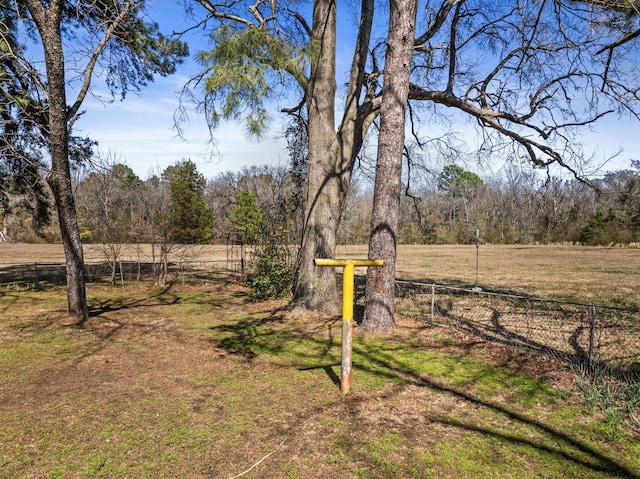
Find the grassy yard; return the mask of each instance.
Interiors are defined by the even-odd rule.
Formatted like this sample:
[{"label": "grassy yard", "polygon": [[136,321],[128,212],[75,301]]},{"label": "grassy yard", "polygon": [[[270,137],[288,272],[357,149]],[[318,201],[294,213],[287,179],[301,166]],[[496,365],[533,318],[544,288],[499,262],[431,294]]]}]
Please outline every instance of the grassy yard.
[{"label": "grassy yard", "polygon": [[443,329],[428,329],[404,320],[393,333],[383,337],[355,334],[353,387],[348,396],[339,393],[340,318],[290,314],[281,302],[250,303],[241,287],[231,284],[175,285],[161,290],[141,282],[124,288],[90,285],[88,291],[92,318],[82,329],[68,322],[64,292],[61,287],[38,291],[2,291],[0,295],[0,478],[335,478],[640,478],[640,435],[626,424],[614,424],[587,403],[567,365],[505,349]]}]

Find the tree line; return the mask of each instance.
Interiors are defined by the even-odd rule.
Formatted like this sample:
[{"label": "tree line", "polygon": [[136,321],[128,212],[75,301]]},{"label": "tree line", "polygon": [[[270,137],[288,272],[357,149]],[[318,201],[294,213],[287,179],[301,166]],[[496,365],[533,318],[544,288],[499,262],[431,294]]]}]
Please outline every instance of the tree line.
[{"label": "tree line", "polygon": [[[587,245],[625,245],[640,242],[640,162],[633,161],[631,168],[607,173],[588,184],[573,178],[547,177],[534,170],[523,170],[515,167],[499,177],[483,178],[457,165],[447,165],[439,171],[423,176],[420,186],[408,190],[401,196],[397,240],[401,244],[469,244],[475,242],[476,230],[480,230],[482,242],[497,244],[544,244],[567,243]],[[220,244],[238,241],[232,219],[239,195],[245,190],[253,196],[265,222],[281,226],[287,232],[285,240],[295,245],[302,234],[302,190],[295,181],[295,175],[287,167],[249,167],[240,171],[223,173],[207,181],[206,198],[214,214],[214,242]],[[369,241],[373,196],[371,189],[362,180],[360,189],[354,183],[347,194],[337,238],[338,244],[365,244]]]},{"label": "tree line", "polygon": [[[541,177],[535,170],[512,169],[500,178],[483,178],[457,165],[447,165],[439,172],[426,177],[419,188],[401,196],[397,241],[402,244],[467,244],[475,242],[476,231],[480,230],[482,242],[497,244],[542,244],[565,243],[588,245],[626,245],[640,242],[640,162],[634,161],[630,169],[610,172],[589,184],[573,179]],[[167,218],[175,243],[256,244],[278,231],[278,242],[294,245],[298,243],[303,229],[303,191],[289,168],[266,166],[245,168],[237,172],[226,172],[206,181],[191,161],[182,161],[170,168],[160,177],[137,183],[148,191],[129,190],[131,183],[125,183],[124,195],[140,199],[165,183],[170,187],[163,206],[171,211]],[[369,240],[373,195],[370,189],[359,190],[354,185],[347,195],[337,241],[341,244],[366,244]],[[78,202],[82,220],[100,211],[94,203],[99,196],[90,186],[99,175],[92,172],[78,187]],[[97,220],[96,226],[108,235],[119,229],[126,234],[121,241],[151,242],[152,237],[141,233],[130,226],[144,224],[129,216],[130,228],[106,227],[119,222]],[[117,165],[101,178],[108,178],[128,167]],[[116,203],[111,206],[116,216],[126,211]]]},{"label": "tree line", "polygon": [[[109,248],[117,248],[123,243],[255,245],[271,238],[282,244],[296,245],[302,235],[304,188],[291,168],[279,166],[251,166],[236,172],[225,172],[207,180],[191,160],[181,160],[145,180],[140,179],[128,165],[108,157],[79,176],[74,185],[82,241],[88,244],[102,244]],[[467,244],[475,242],[478,230],[483,242],[495,244],[543,244],[566,243],[589,245],[626,245],[640,242],[640,161],[632,161],[631,168],[607,173],[590,184],[573,179],[541,176],[534,170],[510,169],[499,178],[484,178],[455,164],[447,165],[438,172],[424,176],[418,186],[406,191],[401,197],[398,233],[399,244]],[[5,210],[3,232],[7,238],[17,241],[56,240],[58,233],[50,223],[55,216],[52,202],[45,202],[46,208],[28,200],[17,186],[10,192],[11,209]],[[355,182],[347,196],[337,240],[341,244],[364,244],[369,240],[373,194],[370,188],[357,188]],[[112,251],[107,257],[117,258],[118,251]]]}]

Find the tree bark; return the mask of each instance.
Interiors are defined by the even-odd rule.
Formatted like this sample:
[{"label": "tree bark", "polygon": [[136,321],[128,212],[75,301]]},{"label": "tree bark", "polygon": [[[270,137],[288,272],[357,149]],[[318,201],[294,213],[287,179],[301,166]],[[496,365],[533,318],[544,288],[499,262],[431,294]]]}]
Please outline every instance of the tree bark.
[{"label": "tree bark", "polygon": [[51,2],[48,10],[44,10],[41,3],[32,1],[27,4],[36,23],[43,43],[47,78],[47,95],[49,111],[49,119],[48,124],[50,140],[51,168],[47,181],[51,188],[56,202],[66,266],[68,310],[70,315],[82,323],[89,318],[86,296],[83,251],[80,237],[72,185],[69,161],[69,139],[65,85],[64,55],[62,46],[61,31],[62,1]]},{"label": "tree bark", "polygon": [[394,327],[395,272],[398,220],[402,179],[402,157],[405,133],[405,112],[409,91],[409,84],[418,0],[390,0],[390,17],[380,118],[376,172],[369,252],[369,259],[384,259],[384,267],[368,269],[365,300],[365,315],[361,326],[364,330],[375,331],[385,331]]},{"label": "tree bark", "polygon": [[309,158],[307,196],[304,227],[296,285],[295,301],[298,308],[315,310],[324,313],[334,314],[339,311],[335,274],[331,268],[317,268],[314,263],[315,258],[335,258],[337,232],[341,207],[341,175],[338,158],[339,152],[335,130],[335,100],[336,82],[335,78],[336,66],[336,5],[334,0],[315,0],[314,5],[312,31],[312,40],[317,53],[312,64],[311,78],[307,92],[307,104],[309,119]]}]

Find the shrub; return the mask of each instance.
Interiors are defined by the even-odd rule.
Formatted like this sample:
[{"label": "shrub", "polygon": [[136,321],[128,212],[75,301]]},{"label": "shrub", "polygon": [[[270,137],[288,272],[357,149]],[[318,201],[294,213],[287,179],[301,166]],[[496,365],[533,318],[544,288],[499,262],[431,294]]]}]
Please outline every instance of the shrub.
[{"label": "shrub", "polygon": [[267,244],[258,247],[254,250],[250,264],[250,268],[251,272],[248,277],[246,283],[250,290],[249,295],[254,301],[270,299],[277,299],[289,296],[292,292],[293,288],[294,269],[290,253],[286,247],[280,245]]}]

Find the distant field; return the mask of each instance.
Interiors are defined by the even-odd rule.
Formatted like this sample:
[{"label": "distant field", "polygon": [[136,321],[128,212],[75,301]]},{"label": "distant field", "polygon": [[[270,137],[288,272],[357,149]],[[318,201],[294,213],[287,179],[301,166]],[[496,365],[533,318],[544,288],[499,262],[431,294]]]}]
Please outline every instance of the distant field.
[{"label": "distant field", "polygon": [[[485,289],[504,291],[512,293],[547,298],[630,306],[640,306],[640,249],[570,246],[481,245],[478,251],[478,284]],[[398,254],[397,278],[466,286],[474,286],[476,281],[476,247],[472,245],[400,245]],[[58,244],[13,244],[0,244],[0,269],[11,264],[42,262],[62,262],[64,258],[62,246]],[[219,261],[236,258],[238,253],[222,245],[191,247],[185,255],[193,261]],[[151,257],[150,245],[125,245],[121,256],[124,261],[149,261]],[[341,258],[361,258],[367,255],[366,245],[339,246],[337,256]],[[85,248],[85,258],[87,262],[104,261],[99,248],[88,244]]]},{"label": "distant field", "polygon": [[[24,262],[64,262],[64,257],[62,244],[36,244],[14,243],[0,243],[0,267],[7,263],[12,264]],[[189,256],[196,257],[207,260],[227,259],[227,247],[223,245],[207,245],[205,246],[194,246],[188,248]],[[147,261],[151,258],[151,246],[147,244],[139,245],[122,245],[121,257],[123,261],[135,261],[139,259]],[[99,245],[84,245],[85,262],[91,262],[105,261]]]},{"label": "distant field", "polygon": [[[640,249],[568,246],[481,245],[478,252],[478,284],[485,289],[497,290],[517,294],[590,303],[595,302],[608,304],[636,306],[640,305]],[[476,246],[470,245],[424,246],[400,245],[398,254],[397,279],[419,280],[447,284],[473,286],[476,280]],[[339,248],[339,257],[366,255],[366,248],[362,246],[349,246]]]}]

